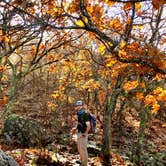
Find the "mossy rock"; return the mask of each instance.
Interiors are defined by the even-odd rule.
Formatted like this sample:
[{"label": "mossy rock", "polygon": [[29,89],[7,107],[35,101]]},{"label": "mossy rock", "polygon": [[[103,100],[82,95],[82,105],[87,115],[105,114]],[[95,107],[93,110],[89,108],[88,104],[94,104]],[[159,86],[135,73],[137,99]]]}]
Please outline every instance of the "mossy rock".
[{"label": "mossy rock", "polygon": [[0,166],[19,166],[17,162],[13,159],[13,157],[5,153],[1,150],[0,151]]},{"label": "mossy rock", "polygon": [[49,134],[44,131],[36,121],[28,119],[26,119],[15,114],[12,114],[6,119],[2,133],[4,142],[8,144],[12,143],[25,147],[37,146],[42,145],[48,141],[49,139]]}]

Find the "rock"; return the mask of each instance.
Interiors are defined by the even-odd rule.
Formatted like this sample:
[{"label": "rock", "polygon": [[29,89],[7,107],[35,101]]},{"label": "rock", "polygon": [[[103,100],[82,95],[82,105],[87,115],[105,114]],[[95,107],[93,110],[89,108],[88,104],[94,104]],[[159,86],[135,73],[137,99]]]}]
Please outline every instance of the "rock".
[{"label": "rock", "polygon": [[0,166],[19,166],[17,162],[13,159],[13,157],[5,153],[1,150],[0,151]]},{"label": "rock", "polygon": [[15,114],[12,114],[6,119],[2,133],[4,143],[9,144],[14,144],[19,145],[23,147],[39,146],[40,145],[46,144],[50,140],[49,135],[51,135],[45,132],[36,121],[28,119],[26,119]]},{"label": "rock", "polygon": [[87,148],[88,150],[89,155],[92,157],[93,156],[94,157],[100,154],[101,150],[96,144],[97,143],[93,141],[89,141],[88,144]]}]

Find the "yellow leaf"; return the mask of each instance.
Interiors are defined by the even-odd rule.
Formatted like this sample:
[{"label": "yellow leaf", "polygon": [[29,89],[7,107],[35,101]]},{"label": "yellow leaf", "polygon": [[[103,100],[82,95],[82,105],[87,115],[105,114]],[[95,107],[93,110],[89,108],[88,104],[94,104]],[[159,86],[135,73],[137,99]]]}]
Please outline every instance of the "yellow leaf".
[{"label": "yellow leaf", "polygon": [[140,24],[138,27],[139,30],[142,30],[143,28],[142,24],[141,26]]},{"label": "yellow leaf", "polygon": [[161,94],[163,89],[161,87],[157,87],[157,88],[153,90],[153,94],[156,95],[157,95]]},{"label": "yellow leaf", "polygon": [[166,127],[166,123],[164,123],[163,122],[162,127]]},{"label": "yellow leaf", "polygon": [[114,45],[110,42],[109,42],[105,44],[109,47]]},{"label": "yellow leaf", "polygon": [[133,25],[132,29],[134,30],[135,29],[142,30],[143,29],[143,25]]},{"label": "yellow leaf", "polygon": [[109,7],[112,7],[115,2],[108,1],[107,3]]},{"label": "yellow leaf", "polygon": [[132,30],[136,29],[137,26],[133,25],[132,29],[134,29]]},{"label": "yellow leaf", "polygon": [[57,162],[58,160],[56,156],[55,157],[55,153],[52,155],[51,156],[52,161],[53,161]]},{"label": "yellow leaf", "polygon": [[109,26],[112,28],[117,29],[115,30],[120,30],[122,27],[121,23],[119,18],[115,18],[117,19],[110,20]]},{"label": "yellow leaf", "polygon": [[105,45],[100,45],[97,50],[99,53],[104,54],[105,52]]},{"label": "yellow leaf", "polygon": [[59,95],[57,94],[52,94],[52,96],[51,94],[52,98],[56,99]]},{"label": "yellow leaf", "polygon": [[94,9],[93,11],[93,7],[89,6],[87,8],[88,13],[93,13]]},{"label": "yellow leaf", "polygon": [[113,65],[111,63],[107,63],[106,65],[107,67],[111,67]]},{"label": "yellow leaf", "polygon": [[157,97],[157,99],[161,101],[165,101],[166,103],[166,90],[162,90],[162,91]]},{"label": "yellow leaf", "polygon": [[76,25],[80,27],[84,27],[85,26],[82,20],[79,20],[75,22]]},{"label": "yellow leaf", "polygon": [[116,61],[109,58],[110,59],[106,59],[106,66],[109,67],[113,66],[116,62]]},{"label": "yellow leaf", "polygon": [[2,75],[4,76],[1,78],[1,81],[7,81],[8,80],[7,76]]},{"label": "yellow leaf", "polygon": [[70,96],[68,98],[68,102],[71,103],[73,103],[74,99]]},{"label": "yellow leaf", "polygon": [[86,23],[88,23],[88,20],[86,16],[84,19],[85,24]]},{"label": "yellow leaf", "polygon": [[48,101],[47,106],[51,109],[49,110],[53,110],[57,105],[53,103]]},{"label": "yellow leaf", "polygon": [[136,9],[139,10],[140,10],[142,6],[141,3],[136,3]]},{"label": "yellow leaf", "polygon": [[120,44],[120,48],[124,48],[126,46],[126,42],[124,41],[123,40]]},{"label": "yellow leaf", "polygon": [[3,38],[3,42],[8,43],[9,42],[9,38],[5,36]]},{"label": "yellow leaf", "polygon": [[127,53],[123,50],[119,50],[118,53],[120,57],[125,58],[127,55]]},{"label": "yellow leaf", "polygon": [[162,80],[161,75],[157,74],[156,74],[154,78],[153,79],[153,80],[158,81]]},{"label": "yellow leaf", "polygon": [[0,68],[0,72],[4,72],[6,70],[6,66],[5,65],[1,65]]}]

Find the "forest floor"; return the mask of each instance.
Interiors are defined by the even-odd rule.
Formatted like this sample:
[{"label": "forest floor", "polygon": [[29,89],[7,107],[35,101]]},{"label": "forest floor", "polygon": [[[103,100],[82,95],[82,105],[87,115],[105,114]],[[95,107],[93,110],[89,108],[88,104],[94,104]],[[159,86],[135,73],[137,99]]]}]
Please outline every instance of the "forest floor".
[{"label": "forest floor", "polygon": [[[6,145],[2,144],[1,143],[0,148],[8,154],[12,155],[17,162],[18,162],[20,166],[36,166],[34,165],[43,166],[52,166],[56,165],[63,166],[78,166],[80,165],[76,162],[79,160],[79,156],[77,152],[75,150],[75,153],[71,153],[71,147],[67,145],[63,145],[56,143],[52,143],[51,145],[53,150],[48,151],[48,148],[24,148],[26,149],[21,148],[11,145]],[[161,120],[155,119],[152,122],[151,127],[148,129],[147,134],[148,140],[154,144],[153,149],[151,149],[151,152],[156,153],[165,151],[166,153],[166,127]],[[132,166],[132,161],[131,163],[128,159],[126,160],[122,155],[118,153],[119,151],[118,147],[114,147],[114,149],[110,150],[110,154],[112,166]],[[133,128],[137,133],[138,131],[139,123],[134,117],[129,114],[128,115],[125,120],[126,124],[125,128],[130,132],[130,129]],[[89,166],[100,166],[101,164],[101,160],[99,156],[98,155],[94,156],[93,154],[90,154],[89,161]],[[124,138],[123,139],[124,143],[125,145],[125,141],[131,141]]]},{"label": "forest floor", "polygon": [[[50,144],[51,148],[46,147],[34,148],[21,148],[17,146],[0,144],[0,149],[13,156],[15,160],[19,163],[20,166],[35,166],[35,161],[38,166],[69,166],[78,166],[77,161],[79,160],[79,156],[76,150],[73,154],[71,151],[71,147],[66,144],[64,145],[59,142]],[[112,166],[135,166],[126,154],[132,149],[133,145],[132,145],[134,137],[139,131],[139,122],[138,118],[134,114],[130,112],[125,112],[125,118],[123,124],[123,131],[127,132],[123,135],[119,141],[117,138],[117,134],[111,136],[114,137],[110,151],[110,155]],[[158,166],[163,166],[166,164],[166,126],[164,121],[163,121],[156,118],[152,119],[151,124],[146,131],[146,137],[149,144],[149,142],[154,145],[150,149],[150,153],[156,154],[164,151],[165,157],[162,158],[165,160],[163,165],[161,164]],[[45,101],[45,97],[38,102],[38,97],[43,95],[39,95],[35,97],[29,97],[28,93],[22,92],[27,96],[19,95],[24,97],[18,99],[17,102],[16,109],[14,110],[20,111],[23,115],[35,118],[42,122],[46,121],[47,117],[41,116],[43,111],[46,107],[38,107]],[[101,166],[101,158],[97,155],[93,155],[93,152],[88,151],[90,155],[89,160],[89,166]],[[97,144],[101,144],[101,139],[102,131],[99,125],[99,134],[98,131],[95,135],[95,140],[94,140]],[[4,108],[0,108],[0,117],[5,110]],[[1,118],[0,124],[1,129],[3,125],[3,121]],[[38,110],[36,112],[28,111],[30,110]],[[55,117],[51,116],[52,120],[55,120]],[[41,112],[37,112],[39,109]],[[62,122],[62,119],[58,120]],[[143,164],[138,166],[144,166]],[[151,165],[144,165],[147,166],[151,166]],[[37,95],[39,92],[37,90]],[[115,133],[119,132],[117,130]],[[129,145],[130,147],[128,151]],[[155,166],[159,165],[152,165]],[[39,93],[42,94],[42,92]]]}]

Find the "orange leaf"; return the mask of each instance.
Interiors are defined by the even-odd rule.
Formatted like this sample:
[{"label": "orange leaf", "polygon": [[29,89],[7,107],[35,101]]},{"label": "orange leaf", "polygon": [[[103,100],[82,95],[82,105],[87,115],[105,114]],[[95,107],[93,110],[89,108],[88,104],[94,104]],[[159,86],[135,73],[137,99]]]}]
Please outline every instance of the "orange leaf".
[{"label": "orange leaf", "polygon": [[164,0],[152,0],[152,4],[155,9],[159,9],[160,7],[166,3],[166,1]]},{"label": "orange leaf", "polygon": [[165,128],[166,127],[166,123],[163,123],[162,126],[163,127]]},{"label": "orange leaf", "polygon": [[144,97],[142,92],[138,92],[136,95],[136,97],[138,100],[142,100]]},{"label": "orange leaf", "polygon": [[147,95],[144,100],[145,104],[151,106],[155,103],[156,103],[156,97],[152,95]]},{"label": "orange leaf", "polygon": [[160,109],[160,105],[156,102],[156,103],[152,105],[152,114],[156,114],[159,110]]},{"label": "orange leaf", "polygon": [[126,83],[125,84],[123,87],[125,91],[129,91],[136,88],[138,85],[138,81],[129,81]]},{"label": "orange leaf", "polygon": [[7,102],[7,97],[5,96],[2,98],[0,98],[0,106],[5,106]]},{"label": "orange leaf", "polygon": [[126,3],[123,8],[125,10],[131,10],[132,8],[132,3]]},{"label": "orange leaf", "polygon": [[140,10],[142,6],[141,3],[136,3],[136,9],[139,10]]},{"label": "orange leaf", "polygon": [[7,43],[9,42],[9,38],[6,36],[0,36],[0,40],[2,40],[2,42]]},{"label": "orange leaf", "polygon": [[100,91],[98,95],[99,102],[101,105],[104,101],[105,97],[105,92],[104,91]]}]

